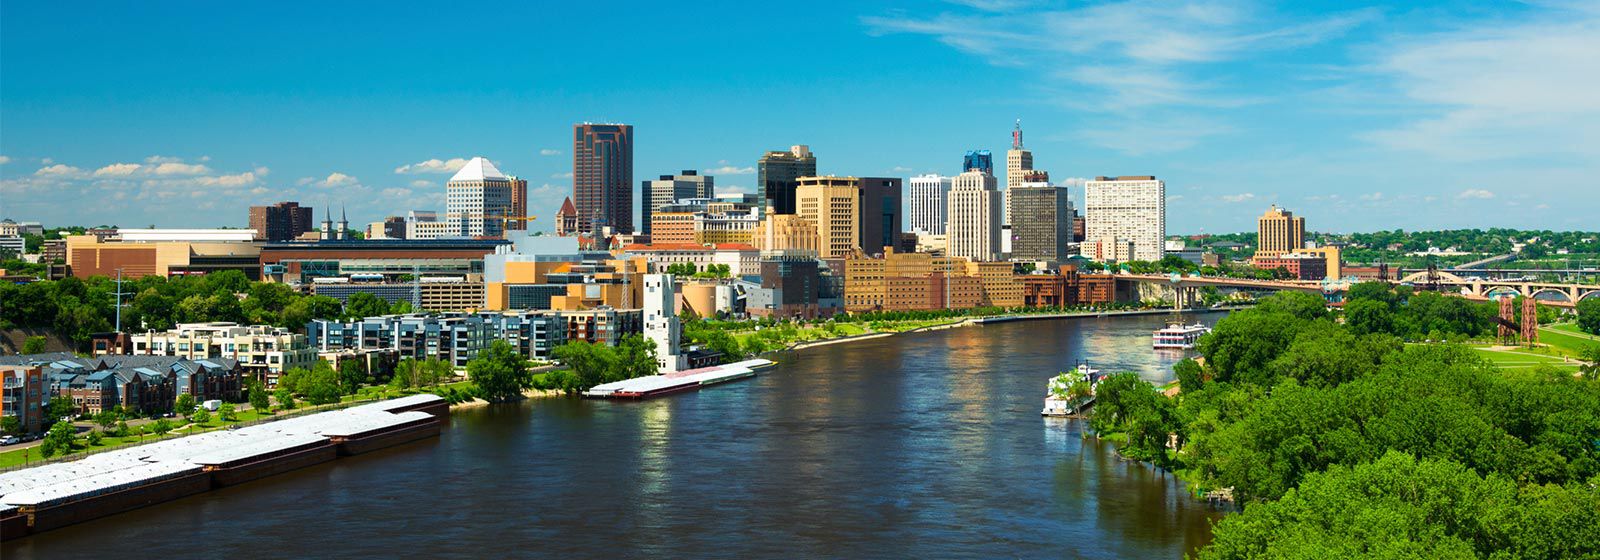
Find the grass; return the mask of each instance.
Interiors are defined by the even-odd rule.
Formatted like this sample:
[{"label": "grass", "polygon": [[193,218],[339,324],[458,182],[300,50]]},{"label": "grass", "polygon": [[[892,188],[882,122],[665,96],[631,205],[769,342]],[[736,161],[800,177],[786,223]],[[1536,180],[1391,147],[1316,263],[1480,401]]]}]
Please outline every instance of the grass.
[{"label": "grass", "polygon": [[1486,347],[1474,347],[1494,364],[1502,370],[1519,370],[1530,369],[1542,365],[1548,365],[1559,369],[1576,371],[1579,364],[1566,362],[1561,357],[1535,351],[1521,350],[1492,350]]},{"label": "grass", "polygon": [[1559,328],[1566,325],[1557,325],[1548,327],[1541,327],[1538,341],[1549,345],[1566,355],[1577,356],[1586,346],[1600,344],[1600,339],[1577,331],[1575,325],[1571,330]]}]

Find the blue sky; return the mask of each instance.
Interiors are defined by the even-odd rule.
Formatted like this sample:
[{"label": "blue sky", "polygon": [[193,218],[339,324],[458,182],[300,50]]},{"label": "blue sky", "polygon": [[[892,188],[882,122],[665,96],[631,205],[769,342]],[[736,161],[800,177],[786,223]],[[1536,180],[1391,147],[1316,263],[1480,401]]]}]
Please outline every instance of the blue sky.
[{"label": "blue sky", "polygon": [[541,230],[570,186],[570,126],[577,121],[618,121],[636,125],[635,180],[695,167],[716,176],[720,188],[750,190],[759,154],[802,142],[813,147],[822,173],[897,176],[956,172],[965,149],[1007,149],[1012,121],[1020,117],[1037,165],[1059,182],[1097,175],[1154,174],[1168,182],[1170,233],[1245,231],[1271,202],[1293,209],[1319,232],[1470,227],[1600,228],[1600,3],[1455,3],[1051,2],[971,0],[959,2],[458,3],[449,7],[418,3],[5,2],[0,17],[0,215],[46,223],[178,227],[243,226],[248,204],[294,199],[312,206],[347,205],[352,223],[441,206],[452,159],[482,155],[529,181]]}]

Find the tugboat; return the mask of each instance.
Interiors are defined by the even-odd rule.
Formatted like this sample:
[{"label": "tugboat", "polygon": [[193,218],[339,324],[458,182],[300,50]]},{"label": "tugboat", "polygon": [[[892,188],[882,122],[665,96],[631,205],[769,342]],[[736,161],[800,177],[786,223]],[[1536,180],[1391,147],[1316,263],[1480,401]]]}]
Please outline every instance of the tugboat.
[{"label": "tugboat", "polygon": [[[1064,417],[1076,415],[1094,402],[1094,388],[1102,378],[1099,370],[1091,368],[1086,364],[1080,364],[1070,372],[1060,374],[1048,381],[1044,405],[1041,415],[1048,417]],[[1072,396],[1072,387],[1080,382],[1088,384],[1089,395]]]},{"label": "tugboat", "polygon": [[1153,332],[1152,337],[1153,348],[1160,349],[1164,348],[1179,349],[1193,349],[1202,335],[1212,332],[1210,328],[1200,323],[1196,323],[1192,325],[1185,325],[1181,323],[1172,323],[1162,329]]}]

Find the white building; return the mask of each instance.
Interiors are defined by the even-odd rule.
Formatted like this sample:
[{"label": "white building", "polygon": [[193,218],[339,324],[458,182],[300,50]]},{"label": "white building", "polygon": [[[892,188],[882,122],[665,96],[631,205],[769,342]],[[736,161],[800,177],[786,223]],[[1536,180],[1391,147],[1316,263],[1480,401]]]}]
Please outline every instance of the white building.
[{"label": "white building", "polygon": [[752,245],[735,243],[712,245],[674,244],[631,245],[623,247],[623,255],[644,257],[651,263],[662,269],[673,264],[688,263],[695,265],[697,269],[704,270],[707,265],[716,264],[728,266],[731,277],[738,278],[744,276],[760,274],[760,251]]},{"label": "white building", "polygon": [[474,157],[447,182],[446,222],[451,234],[472,237],[485,236],[502,237],[506,226],[505,218],[512,215],[513,179],[502,174],[493,164],[483,157]]},{"label": "white building", "polygon": [[643,331],[646,338],[655,342],[660,372],[665,373],[679,371],[685,368],[686,362],[679,350],[681,327],[675,310],[676,284],[674,276],[669,274],[648,274],[644,276]]},{"label": "white building", "polygon": [[662,175],[656,180],[645,181],[642,186],[644,191],[641,195],[641,220],[644,233],[650,233],[650,223],[652,214],[663,206],[677,204],[684,199],[711,199],[714,195],[714,177],[701,175],[695,170],[683,170],[679,175]]},{"label": "white building", "polygon": [[935,174],[929,174],[910,178],[910,191],[909,195],[910,213],[907,228],[920,235],[944,235],[946,223],[946,200],[952,184],[951,178]]},{"label": "white building", "polygon": [[409,212],[406,218],[406,238],[425,240],[459,236],[459,233],[452,232],[449,223],[439,220],[437,212],[413,210]]},{"label": "white building", "polygon": [[[1098,177],[1085,183],[1085,239],[1094,242],[1109,240],[1125,241],[1132,244],[1132,260],[1157,261],[1164,257],[1165,227],[1165,183],[1152,176],[1122,176],[1118,177]],[[1083,256],[1094,258],[1090,246],[1095,243],[1084,243]],[[1114,255],[1119,251],[1100,251]]]},{"label": "white building", "polygon": [[310,345],[306,335],[294,333],[284,328],[260,325],[245,326],[229,322],[183,323],[168,331],[151,331],[130,334],[133,355],[175,356],[191,360],[202,360],[208,358],[228,358],[237,360],[245,373],[263,381],[269,386],[274,385],[278,376],[291,368],[311,368],[317,360],[317,350]]},{"label": "white building", "polygon": [[977,170],[970,170],[953,178],[952,187],[948,195],[946,236],[947,240],[947,257],[965,257],[979,261],[998,261],[1002,248],[1001,230],[1003,207],[1002,194],[996,187],[997,180],[992,174]]}]

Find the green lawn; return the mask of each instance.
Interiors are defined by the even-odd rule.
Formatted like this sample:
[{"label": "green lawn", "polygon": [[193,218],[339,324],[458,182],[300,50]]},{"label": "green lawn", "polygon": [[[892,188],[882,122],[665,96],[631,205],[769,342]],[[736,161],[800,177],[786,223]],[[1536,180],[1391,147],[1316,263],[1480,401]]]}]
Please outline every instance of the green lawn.
[{"label": "green lawn", "polygon": [[1498,367],[1505,370],[1515,370],[1530,369],[1541,364],[1553,366],[1562,369],[1575,371],[1578,367],[1577,363],[1564,362],[1561,357],[1542,354],[1521,350],[1492,350],[1482,347],[1475,347],[1487,358]]},{"label": "green lawn", "polygon": [[1600,344],[1600,339],[1577,331],[1574,325],[1570,330],[1559,327],[1570,326],[1565,324],[1541,327],[1538,341],[1549,345],[1553,348],[1567,355],[1577,356],[1586,346]]}]

